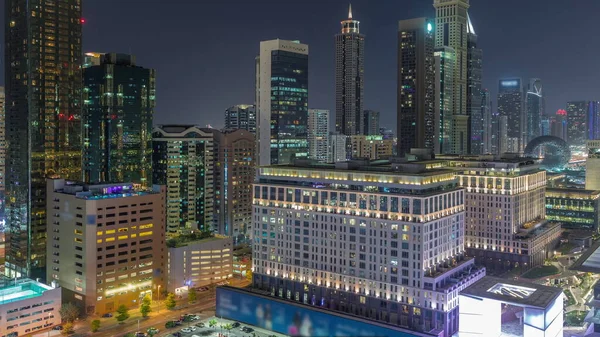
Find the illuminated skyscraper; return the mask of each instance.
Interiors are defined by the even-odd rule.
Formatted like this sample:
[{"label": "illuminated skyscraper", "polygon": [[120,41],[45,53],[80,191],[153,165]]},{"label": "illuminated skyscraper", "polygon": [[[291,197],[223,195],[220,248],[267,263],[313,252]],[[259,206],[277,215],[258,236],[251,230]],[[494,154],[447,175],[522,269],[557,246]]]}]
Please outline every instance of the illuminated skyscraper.
[{"label": "illuminated skyscraper", "polygon": [[257,162],[259,166],[275,164],[291,164],[295,158],[308,158],[308,139],[307,130],[308,108],[308,45],[299,42],[276,39],[260,42],[260,53],[256,60],[256,83],[257,135],[258,145]]},{"label": "illuminated skyscraper", "polygon": [[[6,163],[5,159],[6,155],[5,118],[5,92],[4,87],[0,87],[0,215],[1,219],[0,220],[4,220],[5,208],[5,190],[6,168]],[[4,230],[1,227],[0,230]]]},{"label": "illuminated skyscraper", "polygon": [[507,136],[506,141],[507,147],[506,152],[518,153],[524,150],[524,144],[525,116],[523,112],[523,105],[524,101],[523,96],[524,93],[521,78],[514,78],[512,79],[499,80],[498,103],[498,110],[500,114],[507,117]]},{"label": "illuminated skyscraper", "polygon": [[336,131],[349,136],[354,135],[360,135],[364,134],[363,115],[364,79],[364,45],[365,37],[359,32],[359,21],[353,19],[351,6],[349,7],[348,19],[341,22],[342,28],[341,33],[335,36],[335,60]]},{"label": "illuminated skyscraper", "polygon": [[380,121],[380,115],[379,111],[369,110],[364,110],[364,134],[367,135],[379,135]]},{"label": "illuminated skyscraper", "polygon": [[482,154],[492,154],[492,145],[493,141],[497,139],[497,133],[495,136],[492,131],[493,130],[492,125],[493,117],[492,112],[491,99],[490,94],[488,90],[483,90],[482,93],[481,114],[483,123],[482,128]]},{"label": "illuminated skyscraper", "polygon": [[584,145],[586,142],[588,134],[588,101],[573,101],[571,102],[567,102],[566,108],[567,128],[567,141],[569,145]]},{"label": "illuminated skyscraper", "polygon": [[[469,23],[468,16],[469,0],[434,0],[434,5],[436,12],[436,22],[435,24],[436,34],[435,38],[436,48],[449,47],[453,49],[455,54],[455,63],[453,75],[454,88],[453,92],[452,121],[452,134],[451,134],[453,150],[449,152],[460,154],[466,154],[468,150],[470,123],[467,108],[467,92],[468,42],[467,31]],[[469,30],[473,31],[472,26]]]},{"label": "illuminated skyscraper", "polygon": [[567,141],[568,137],[567,132],[568,129],[567,124],[567,114],[566,110],[559,109],[554,116],[550,116],[550,131],[552,136],[558,137],[566,141]]},{"label": "illuminated skyscraper", "polygon": [[397,129],[399,138],[397,156],[403,156],[410,152],[411,148],[428,148],[434,151],[435,145],[435,69],[433,20],[426,18],[416,18],[412,19],[399,21],[398,26],[398,81],[397,104]]},{"label": "illuminated skyscraper", "polygon": [[225,113],[225,129],[240,129],[248,131],[254,134],[256,133],[256,110],[254,105],[236,105],[227,109]]},{"label": "illuminated skyscraper", "polygon": [[533,139],[542,135],[541,125],[543,113],[543,100],[542,83],[540,79],[535,78],[530,80],[526,93],[525,109],[526,119],[525,128],[526,126],[525,134],[525,138],[524,147]]},{"label": "illuminated skyscraper", "polygon": [[5,34],[5,51],[6,117],[7,145],[6,162],[9,169],[7,173],[7,221],[10,234],[6,257],[6,273],[12,277],[27,275],[45,278],[46,252],[46,178],[55,177],[80,180],[81,176],[81,70],[82,61],[81,38],[81,0],[44,1],[40,0],[5,0],[4,14]]},{"label": "illuminated skyscraper", "polygon": [[317,109],[309,109],[308,122],[308,132],[309,154],[310,158],[320,162],[328,162],[329,130],[329,110]]},{"label": "illuminated skyscraper", "polygon": [[436,88],[435,92],[434,109],[434,135],[435,139],[434,148],[434,153],[439,154],[449,154],[454,153],[453,134],[453,117],[454,91],[456,88],[454,85],[454,68],[456,64],[456,54],[453,48],[449,47],[443,47],[441,48],[436,48],[434,55],[435,61],[435,84]]},{"label": "illuminated skyscraper", "polygon": [[588,140],[600,139],[600,102],[596,101],[589,101],[587,109],[588,109],[587,113],[588,117],[587,121],[588,129]]},{"label": "illuminated skyscraper", "polygon": [[475,32],[469,16],[468,17],[467,34],[468,44],[467,61],[468,59],[467,72],[467,114],[470,119],[468,154],[484,154],[484,124],[483,107],[482,78],[482,60],[483,54],[482,49],[478,48],[477,43],[477,36]]},{"label": "illuminated skyscraper", "polygon": [[134,56],[119,54],[103,54],[99,65],[90,66],[84,69],[84,111],[83,115],[84,127],[83,165],[84,173],[84,181],[88,183],[119,182],[129,182],[141,184],[147,187],[151,187],[152,175],[152,130],[156,91],[154,70],[141,67],[136,65]]}]

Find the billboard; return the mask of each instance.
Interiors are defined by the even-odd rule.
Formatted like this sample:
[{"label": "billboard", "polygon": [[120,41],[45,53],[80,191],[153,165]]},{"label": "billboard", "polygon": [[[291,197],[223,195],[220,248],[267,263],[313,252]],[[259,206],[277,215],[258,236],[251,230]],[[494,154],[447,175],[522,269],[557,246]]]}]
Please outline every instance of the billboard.
[{"label": "billboard", "polygon": [[217,303],[216,316],[241,322],[294,337],[359,336],[382,337],[424,337],[432,335],[408,331],[400,329],[388,328],[381,324],[371,323],[361,319],[353,319],[349,316],[333,313],[328,313],[323,310],[305,305],[293,303],[229,287],[217,287]]}]

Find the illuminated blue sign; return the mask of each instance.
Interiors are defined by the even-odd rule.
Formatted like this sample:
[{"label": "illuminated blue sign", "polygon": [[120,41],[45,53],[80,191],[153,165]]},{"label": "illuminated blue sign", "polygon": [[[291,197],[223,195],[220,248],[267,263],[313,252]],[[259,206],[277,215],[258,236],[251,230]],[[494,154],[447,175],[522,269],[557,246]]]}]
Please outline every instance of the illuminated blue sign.
[{"label": "illuminated blue sign", "polygon": [[517,80],[504,80],[506,81],[501,81],[500,84],[503,87],[517,87],[519,85],[519,81]]}]

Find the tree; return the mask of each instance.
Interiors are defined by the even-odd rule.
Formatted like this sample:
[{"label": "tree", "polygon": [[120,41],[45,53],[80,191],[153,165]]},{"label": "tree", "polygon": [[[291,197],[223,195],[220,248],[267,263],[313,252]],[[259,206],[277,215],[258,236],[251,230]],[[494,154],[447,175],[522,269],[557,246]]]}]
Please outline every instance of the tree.
[{"label": "tree", "polygon": [[195,288],[190,288],[188,292],[188,302],[191,303],[195,302],[197,298],[197,293]]},{"label": "tree", "polygon": [[80,314],[80,310],[77,306],[72,303],[69,302],[62,305],[59,311],[60,314],[63,320],[69,323],[73,322],[78,318]]},{"label": "tree", "polygon": [[145,295],[143,299],[142,298],[142,303],[140,307],[140,311],[142,315],[144,318],[148,316],[149,312],[151,312],[151,297],[150,299],[149,295]]},{"label": "tree", "polygon": [[68,322],[63,325],[63,329],[61,330],[61,334],[66,336],[72,333],[73,331],[73,324],[70,322]]},{"label": "tree", "polygon": [[234,327],[230,324],[226,324],[221,326],[223,327],[221,328],[225,329],[228,333],[229,336],[230,330],[232,330],[233,328]]},{"label": "tree", "polygon": [[118,322],[121,323],[123,322],[130,317],[130,314],[128,312],[129,309],[123,304],[119,306],[117,310],[117,314],[115,317]]},{"label": "tree", "polygon": [[97,332],[99,330],[101,323],[101,321],[96,319],[91,322],[91,331],[93,332]]},{"label": "tree", "polygon": [[217,323],[216,319],[212,319],[207,323],[209,323],[209,327],[212,328],[216,326],[217,324]]},{"label": "tree", "polygon": [[175,296],[173,293],[169,293],[166,298],[164,302],[165,306],[168,310],[172,310],[175,308],[176,304]]},{"label": "tree", "polygon": [[252,282],[253,275],[252,270],[247,270],[246,273],[246,279],[251,282]]}]

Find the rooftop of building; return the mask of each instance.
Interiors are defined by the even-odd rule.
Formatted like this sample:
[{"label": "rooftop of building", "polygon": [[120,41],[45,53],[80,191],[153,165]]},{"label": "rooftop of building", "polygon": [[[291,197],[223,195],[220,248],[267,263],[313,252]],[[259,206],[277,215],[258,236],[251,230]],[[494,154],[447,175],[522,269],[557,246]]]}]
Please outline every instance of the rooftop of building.
[{"label": "rooftop of building", "polygon": [[575,199],[598,199],[600,196],[600,190],[591,190],[571,188],[546,188],[546,197],[553,197]]},{"label": "rooftop of building", "polygon": [[203,243],[222,240],[228,239],[228,237],[218,235],[214,235],[214,233],[207,231],[195,231],[193,232],[179,235],[168,239],[166,244],[168,248],[177,248],[195,244]]},{"label": "rooftop of building", "polygon": [[52,287],[30,279],[17,279],[19,280],[5,278],[3,277],[0,281],[0,305],[42,296],[45,291],[53,289]]},{"label": "rooftop of building", "polygon": [[600,273],[600,240],[598,240],[588,249],[584,251],[580,257],[571,265],[569,269],[578,271],[594,273]]},{"label": "rooftop of building", "polygon": [[558,223],[549,222],[544,219],[535,219],[521,225],[519,232],[515,234],[515,239],[520,240],[525,240],[540,236],[546,233],[549,229],[562,226]]},{"label": "rooftop of building", "polygon": [[54,186],[54,192],[63,194],[74,195],[76,198],[88,200],[94,200],[140,196],[160,193],[157,186],[152,189],[144,188],[138,184],[128,183],[98,184],[89,184],[61,179],[54,179],[50,181]]},{"label": "rooftop of building", "polygon": [[545,286],[533,283],[529,283],[518,281],[511,279],[504,279],[488,276],[484,277],[462,291],[460,295],[465,296],[490,299],[510,304],[524,306],[541,308],[544,309],[550,306],[562,292],[562,288]]}]

